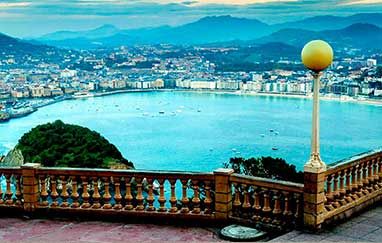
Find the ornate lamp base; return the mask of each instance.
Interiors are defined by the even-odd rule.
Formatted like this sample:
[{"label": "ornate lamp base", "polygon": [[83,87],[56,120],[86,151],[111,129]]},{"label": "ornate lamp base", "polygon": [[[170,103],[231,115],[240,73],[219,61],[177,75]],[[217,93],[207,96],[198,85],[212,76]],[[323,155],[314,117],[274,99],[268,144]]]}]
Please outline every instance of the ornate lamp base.
[{"label": "ornate lamp base", "polygon": [[326,170],[326,164],[323,162],[318,154],[312,154],[309,160],[304,166],[304,170],[305,172],[318,173],[322,172]]}]

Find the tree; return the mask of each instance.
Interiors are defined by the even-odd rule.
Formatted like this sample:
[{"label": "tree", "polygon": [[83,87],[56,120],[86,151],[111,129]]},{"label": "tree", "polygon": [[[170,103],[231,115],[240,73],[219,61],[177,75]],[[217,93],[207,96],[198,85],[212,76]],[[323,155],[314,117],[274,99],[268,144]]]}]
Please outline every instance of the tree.
[{"label": "tree", "polygon": [[253,176],[268,178],[273,179],[291,181],[301,183],[303,183],[304,175],[301,171],[297,172],[295,166],[288,164],[285,160],[280,158],[264,157],[258,158],[251,158],[247,159],[241,158],[231,158],[229,162],[222,165],[226,168],[231,168],[237,173]]},{"label": "tree", "polygon": [[87,128],[75,125],[66,124],[59,120],[55,122],[37,126],[22,136],[16,148],[22,152],[25,162],[29,162],[40,163],[44,166],[51,167],[72,167],[95,168],[109,168],[116,165],[120,167],[133,168],[133,164],[124,158],[117,148],[98,133]]}]

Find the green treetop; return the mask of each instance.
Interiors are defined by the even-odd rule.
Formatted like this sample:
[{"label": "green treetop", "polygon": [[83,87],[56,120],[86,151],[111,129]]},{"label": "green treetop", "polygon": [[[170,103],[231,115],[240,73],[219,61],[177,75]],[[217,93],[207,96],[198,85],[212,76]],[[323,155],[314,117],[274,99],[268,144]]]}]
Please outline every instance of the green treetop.
[{"label": "green treetop", "polygon": [[22,136],[16,148],[21,151],[25,162],[41,163],[44,167],[65,167],[98,168],[133,168],[133,164],[124,158],[117,148],[98,133],[87,128],[76,125],[66,124],[59,120],[58,121],[37,126]]}]

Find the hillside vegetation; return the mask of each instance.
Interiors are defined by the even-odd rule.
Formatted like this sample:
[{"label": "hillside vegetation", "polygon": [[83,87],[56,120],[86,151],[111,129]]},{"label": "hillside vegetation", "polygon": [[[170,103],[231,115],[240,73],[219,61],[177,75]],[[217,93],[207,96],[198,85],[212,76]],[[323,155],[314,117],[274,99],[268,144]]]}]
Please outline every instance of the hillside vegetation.
[{"label": "hillside vegetation", "polygon": [[24,158],[24,162],[29,162],[40,163],[44,166],[49,167],[72,167],[95,168],[133,168],[133,164],[124,158],[117,148],[98,133],[87,128],[75,125],[66,124],[59,120],[58,121],[37,126],[22,136],[16,148],[20,150]]}]

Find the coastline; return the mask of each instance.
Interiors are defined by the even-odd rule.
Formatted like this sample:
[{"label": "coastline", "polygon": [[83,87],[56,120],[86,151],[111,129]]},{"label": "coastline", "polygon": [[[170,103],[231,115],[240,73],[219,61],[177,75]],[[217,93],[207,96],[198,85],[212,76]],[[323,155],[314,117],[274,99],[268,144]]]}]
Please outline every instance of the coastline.
[{"label": "coastline", "polygon": [[[312,99],[312,94],[297,94],[285,93],[263,92],[245,91],[245,92],[238,90],[202,90],[180,89],[127,89],[125,90],[116,90],[112,91],[95,93],[89,97],[73,98],[75,97],[67,97],[49,102],[39,105],[35,106],[36,111],[40,108],[67,100],[86,99],[119,94],[128,93],[135,93],[166,92],[178,92],[206,94],[225,94],[234,95],[253,96],[274,97],[287,98],[308,99]],[[320,99],[326,101],[345,102],[357,104],[367,105],[382,106],[382,99],[371,99],[365,98],[359,99],[348,96],[335,96],[331,94],[322,95],[321,93]],[[0,120],[0,123],[9,121],[13,119],[23,118],[21,117],[27,116],[32,113],[29,113],[19,117],[11,117],[7,120],[3,121]]]},{"label": "coastline", "polygon": [[[265,92],[257,92],[251,91],[245,92],[234,90],[229,91],[227,90],[223,91],[209,90],[185,90],[170,89],[170,91],[181,92],[204,93],[215,94],[219,94],[242,95],[253,96],[276,97],[287,98],[308,99],[312,99],[312,95],[302,94],[281,93]],[[324,95],[320,94],[320,99],[323,100],[328,101],[345,102],[365,105],[369,105],[382,106],[382,99],[356,99],[352,97],[343,95],[343,96]]]}]

